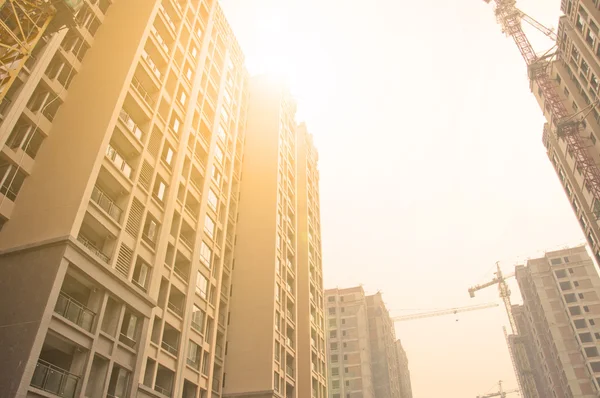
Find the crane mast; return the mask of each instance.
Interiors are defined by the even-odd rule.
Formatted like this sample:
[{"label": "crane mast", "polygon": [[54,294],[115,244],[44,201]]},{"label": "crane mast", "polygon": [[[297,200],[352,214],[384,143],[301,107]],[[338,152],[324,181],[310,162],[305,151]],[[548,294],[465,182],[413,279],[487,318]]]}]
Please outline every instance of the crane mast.
[{"label": "crane mast", "polygon": [[522,391],[525,398],[539,398],[533,375],[525,347],[519,337],[516,322],[512,310],[512,305],[510,299],[511,291],[506,281],[510,277],[514,276],[514,273],[504,275],[497,261],[496,268],[495,277],[489,282],[472,287],[467,290],[472,299],[478,291],[497,284],[499,295],[504,304],[512,333],[512,343],[504,327],[504,332],[511,360],[519,386],[519,390]]},{"label": "crane mast", "polygon": [[[550,127],[545,129],[544,135],[551,134],[563,139],[566,143],[568,151],[574,155],[576,167],[580,169],[584,178],[583,184],[591,191],[594,200],[600,200],[600,170],[586,149],[588,140],[580,135],[580,130],[582,126],[581,119],[577,120],[567,109],[561,100],[554,83],[547,71],[550,64],[547,56],[537,56],[530,42],[522,28],[522,21],[526,15],[516,7],[516,0],[483,0],[487,3],[494,3],[496,18],[504,33],[513,39],[524,59],[528,68],[528,75],[530,80],[538,85],[544,100],[545,106],[550,114]],[[530,16],[525,20],[529,22]]]}]

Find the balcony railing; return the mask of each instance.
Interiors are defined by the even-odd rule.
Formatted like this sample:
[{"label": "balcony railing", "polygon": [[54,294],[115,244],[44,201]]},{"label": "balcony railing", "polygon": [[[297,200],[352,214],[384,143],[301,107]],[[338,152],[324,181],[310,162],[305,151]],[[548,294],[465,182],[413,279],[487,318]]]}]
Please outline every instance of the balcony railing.
[{"label": "balcony railing", "polygon": [[135,348],[136,344],[136,341],[128,336],[124,334],[121,333],[119,339],[119,341],[128,346],[131,348]]},{"label": "balcony railing", "polygon": [[180,268],[175,265],[174,268],[175,273],[182,279],[186,282],[190,281],[189,280],[189,269],[187,270]]},{"label": "balcony railing", "polygon": [[142,141],[143,139],[144,134],[143,132],[137,125],[129,115],[128,113],[123,110],[121,110],[119,117],[127,127],[134,135],[138,140]]},{"label": "balcony railing", "polygon": [[180,316],[183,316],[183,309],[174,303],[170,301],[168,303],[168,308],[176,314]]},{"label": "balcony railing", "polygon": [[[191,241],[192,240],[185,236],[186,235],[181,234],[180,237],[180,241],[182,241],[187,247],[191,249],[193,246]],[[187,209],[191,212],[187,206],[186,205],[186,209]]]},{"label": "balcony railing", "polygon": [[198,359],[194,360],[194,359],[187,358],[186,361],[186,363],[190,366],[195,369],[199,369],[200,365],[200,360]]},{"label": "balcony railing", "polygon": [[118,152],[110,145],[107,148],[106,155],[113,163],[118,169],[122,171],[125,176],[130,179],[132,174],[132,168]]},{"label": "balcony railing", "polygon": [[79,377],[46,361],[39,359],[36,365],[30,385],[63,398],[74,398],[79,380]]},{"label": "balcony railing", "polygon": [[166,53],[167,54],[171,53],[170,52],[170,50],[168,46],[160,34],[159,34],[157,29],[156,29],[153,25],[151,29],[155,37],[156,40]]},{"label": "balcony railing", "polygon": [[110,257],[104,253],[99,249],[95,246],[95,244],[80,234],[77,239],[88,249],[94,254],[99,257],[104,261],[108,263],[110,261]]},{"label": "balcony railing", "polygon": [[144,51],[142,54],[143,57],[154,74],[159,80],[162,78],[162,73],[156,65],[149,55],[149,54]]},{"label": "balcony railing", "polygon": [[94,202],[111,216],[115,221],[120,222],[122,214],[122,209],[116,205],[114,201],[105,193],[101,189],[96,186],[94,186],[91,198]]},{"label": "balcony railing", "polygon": [[155,104],[154,100],[149,94],[138,79],[134,76],[132,80],[132,85],[136,90],[146,103],[148,105],[152,108]]},{"label": "balcony railing", "polygon": [[175,356],[179,355],[178,354],[178,349],[172,346],[168,343],[163,340],[161,343],[161,347],[171,354]]},{"label": "balcony railing", "polygon": [[84,306],[65,293],[61,291],[54,310],[58,314],[76,324],[86,330],[91,332],[95,317],[95,313]]},{"label": "balcony railing", "polygon": [[166,396],[170,397],[171,395],[171,389],[169,388],[162,387],[157,384],[155,384],[154,390]]}]

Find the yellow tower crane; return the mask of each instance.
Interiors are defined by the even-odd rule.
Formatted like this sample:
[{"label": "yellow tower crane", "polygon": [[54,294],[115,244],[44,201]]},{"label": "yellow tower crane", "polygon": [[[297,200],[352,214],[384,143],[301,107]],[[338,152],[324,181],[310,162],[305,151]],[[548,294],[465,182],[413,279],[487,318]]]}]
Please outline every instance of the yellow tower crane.
[{"label": "yellow tower crane", "polygon": [[1,105],[6,94],[27,60],[31,57],[33,50],[40,40],[45,35],[53,33],[62,26],[71,25],[75,14],[83,6],[83,0],[0,0],[0,103]]},{"label": "yellow tower crane", "polygon": [[525,398],[539,398],[528,357],[524,346],[522,342],[519,338],[516,323],[512,311],[512,305],[510,299],[511,292],[506,280],[514,276],[514,272],[504,276],[500,267],[499,263],[496,263],[497,270],[493,279],[486,283],[469,288],[468,291],[471,298],[475,297],[475,292],[494,285],[498,285],[499,296],[503,300],[509,321],[511,333],[510,337],[504,327],[505,338],[508,346],[511,359],[519,387]]},{"label": "yellow tower crane", "polygon": [[426,312],[404,315],[391,317],[392,321],[395,322],[405,321],[424,318],[431,317],[454,314],[465,312],[485,309],[494,307],[498,307],[499,305],[495,303],[488,303],[486,304],[482,304],[470,306],[462,307],[458,307],[445,309]]}]

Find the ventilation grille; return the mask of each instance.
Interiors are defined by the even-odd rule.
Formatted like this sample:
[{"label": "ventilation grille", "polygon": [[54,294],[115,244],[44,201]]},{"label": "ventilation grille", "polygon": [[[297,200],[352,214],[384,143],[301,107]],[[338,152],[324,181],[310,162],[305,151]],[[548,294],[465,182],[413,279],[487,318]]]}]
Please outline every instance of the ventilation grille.
[{"label": "ventilation grille", "polygon": [[152,177],[153,169],[151,165],[146,161],[144,161],[140,174],[139,183],[147,192],[149,189]]},{"label": "ventilation grille", "polygon": [[126,231],[135,238],[137,237],[140,228],[143,211],[144,207],[142,203],[136,198],[134,198],[131,207],[126,227]]},{"label": "ventilation grille", "polygon": [[133,250],[128,247],[123,243],[120,248],[120,249],[116,263],[116,270],[126,278],[128,278],[130,265],[132,260]]},{"label": "ventilation grille", "polygon": [[148,151],[156,158],[158,158],[158,155],[160,148],[163,136],[161,132],[157,130],[154,130],[151,136],[148,146]]}]

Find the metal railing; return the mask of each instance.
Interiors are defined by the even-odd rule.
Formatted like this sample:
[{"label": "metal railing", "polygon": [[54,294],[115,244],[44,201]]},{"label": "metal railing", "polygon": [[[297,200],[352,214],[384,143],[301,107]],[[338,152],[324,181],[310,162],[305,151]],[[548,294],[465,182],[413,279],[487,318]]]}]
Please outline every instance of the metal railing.
[{"label": "metal railing", "polygon": [[[182,234],[180,234],[180,241],[182,241],[188,248],[192,249],[193,246],[191,240],[184,235]],[[186,209],[190,209],[187,207],[186,205]],[[190,211],[191,213],[191,210],[187,210]]]},{"label": "metal railing", "polygon": [[171,389],[169,388],[162,387],[157,384],[155,384],[154,390],[166,396],[170,397],[171,395]]},{"label": "metal railing", "polygon": [[136,341],[128,336],[124,334],[121,333],[119,339],[119,341],[128,346],[131,348],[135,348],[136,344]]},{"label": "metal railing", "polygon": [[143,86],[141,82],[134,76],[132,80],[132,85],[136,90],[138,93],[150,107],[152,107],[156,104],[154,100]]},{"label": "metal railing", "polygon": [[127,178],[131,178],[132,173],[133,169],[119,153],[110,145],[107,148],[106,155],[113,163],[118,169],[122,171]]},{"label": "metal railing", "polygon": [[115,221],[120,222],[123,210],[115,204],[114,200],[112,199],[98,187],[94,186],[91,198],[94,202],[111,216]]},{"label": "metal railing", "polygon": [[61,291],[54,309],[54,312],[76,324],[86,330],[91,331],[96,314],[74,299],[67,294]]},{"label": "metal railing", "polygon": [[180,268],[175,265],[174,268],[175,273],[182,279],[186,282],[190,281],[189,280],[189,268],[188,270],[184,270]]},{"label": "metal railing", "polygon": [[94,243],[93,243],[82,235],[79,235],[77,239],[88,249],[94,253],[95,255],[99,257],[104,261],[108,263],[110,261],[110,257],[97,248]]},{"label": "metal railing", "polygon": [[122,109],[120,113],[120,118],[127,127],[134,135],[139,141],[143,140],[144,133],[137,125],[126,111]]},{"label": "metal railing", "polygon": [[161,80],[162,76],[162,73],[151,58],[149,54],[144,51],[143,50],[142,55],[148,65],[153,72],[157,79]]},{"label": "metal railing", "polygon": [[171,354],[175,356],[178,356],[178,349],[172,346],[168,343],[163,340],[161,343],[161,347]]},{"label": "metal railing", "polygon": [[30,385],[63,398],[74,398],[75,396],[79,380],[79,377],[46,361],[39,359],[36,366]]},{"label": "metal railing", "polygon": [[184,315],[183,314],[183,309],[175,304],[173,302],[169,301],[167,306],[171,311],[180,316]]}]

